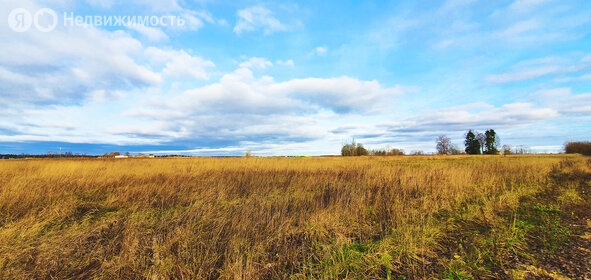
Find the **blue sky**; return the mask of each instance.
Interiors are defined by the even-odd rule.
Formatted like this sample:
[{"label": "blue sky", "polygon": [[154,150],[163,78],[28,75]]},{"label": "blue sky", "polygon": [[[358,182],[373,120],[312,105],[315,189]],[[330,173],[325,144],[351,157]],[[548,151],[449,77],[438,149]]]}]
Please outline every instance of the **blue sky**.
[{"label": "blue sky", "polygon": [[[13,10],[22,7],[33,14],[43,8],[51,8],[58,16],[57,27],[49,33],[33,28],[22,33],[11,30],[9,21],[2,20],[0,28],[0,153],[41,153],[63,151],[97,154],[113,151],[141,153],[178,153],[194,155],[240,155],[249,150],[256,155],[313,155],[338,154],[342,143],[353,138],[371,148],[389,147],[433,152],[437,135],[447,135],[461,148],[464,134],[468,129],[485,130],[494,127],[504,145],[526,145],[539,152],[559,151],[565,141],[591,140],[591,1],[527,0],[488,1],[468,0],[426,1],[210,1],[169,0],[127,1],[103,0],[1,0],[0,15],[8,19]],[[186,22],[183,26],[139,25],[114,26],[65,24],[64,16],[173,16]]]}]

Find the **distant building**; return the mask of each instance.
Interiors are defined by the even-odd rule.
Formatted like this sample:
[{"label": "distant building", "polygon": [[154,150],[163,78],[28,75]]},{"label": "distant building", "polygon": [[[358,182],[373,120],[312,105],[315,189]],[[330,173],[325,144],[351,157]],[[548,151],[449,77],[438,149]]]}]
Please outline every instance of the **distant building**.
[{"label": "distant building", "polygon": [[122,159],[129,158],[129,156],[125,155],[118,155],[114,157],[117,159]]}]

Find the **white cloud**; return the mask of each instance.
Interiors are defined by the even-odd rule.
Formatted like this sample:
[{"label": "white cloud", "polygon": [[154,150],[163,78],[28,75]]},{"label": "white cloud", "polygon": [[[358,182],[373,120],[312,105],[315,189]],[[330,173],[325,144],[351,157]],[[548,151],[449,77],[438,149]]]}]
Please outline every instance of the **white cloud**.
[{"label": "white cloud", "polygon": [[254,6],[256,7],[252,7],[240,10],[237,13],[238,19],[236,24],[234,28],[234,32],[240,35],[245,32],[249,32],[257,30],[262,29],[265,34],[270,34],[274,32],[283,31],[287,31],[288,27],[283,24],[277,19],[273,16],[273,12],[265,8],[258,6]]},{"label": "white cloud", "polygon": [[555,0],[515,0],[514,2],[509,5],[508,9],[509,11],[521,13],[528,12],[535,8],[547,3],[554,1]]},{"label": "white cloud", "polygon": [[295,64],[293,60],[289,59],[290,60],[277,60],[276,63],[278,65],[287,66],[291,67],[295,66]]},{"label": "white cloud", "polygon": [[255,78],[250,70],[242,67],[231,74],[224,75],[218,83],[201,88],[185,92],[181,97],[168,103],[171,108],[184,107],[191,111],[227,112],[232,113],[238,112],[263,115],[294,112],[304,113],[327,109],[342,113],[353,112],[366,112],[381,106],[382,102],[404,92],[404,88],[400,86],[392,88],[385,88],[375,81],[362,81],[347,77],[327,79],[310,78],[304,79],[296,79],[278,83],[269,77]]},{"label": "white cloud", "polygon": [[99,90],[96,90],[88,93],[93,102],[106,102],[124,98],[127,94],[123,91],[111,91],[103,89]]},{"label": "white cloud", "polygon": [[139,9],[144,13],[146,9],[150,14],[167,16],[172,15],[181,18],[185,21],[185,25],[169,25],[162,29],[185,31],[196,31],[200,29],[205,25],[204,22],[212,24],[221,24],[221,21],[215,19],[207,10],[193,10],[185,7],[188,5],[182,1],[172,0],[137,0],[127,1],[99,0],[87,0],[85,1],[95,8],[112,9],[116,9],[122,7],[126,7],[126,4],[132,3],[135,9]]},{"label": "white cloud", "polygon": [[[481,48],[485,49],[500,48],[516,50],[525,47],[547,44],[557,44],[583,38],[590,32],[584,27],[591,19],[588,12],[580,9],[576,11],[577,5],[568,4],[559,1],[537,0],[518,0],[509,5],[493,1],[449,0],[436,2],[441,4],[440,8],[432,7],[425,9],[421,7],[402,9],[376,28],[367,33],[366,40],[359,40],[364,50],[368,48],[367,41],[380,48],[391,48],[399,46],[425,46],[439,49],[446,48],[457,48],[462,49]],[[496,10],[491,13],[491,8],[502,6]]]},{"label": "white cloud", "polygon": [[[244,141],[255,139],[260,142],[272,139],[279,141],[294,141],[292,139],[316,139],[328,133],[328,128],[324,128],[319,124],[323,119],[358,114],[370,115],[380,109],[393,103],[396,97],[412,89],[400,86],[385,87],[374,81],[363,81],[348,77],[343,77],[328,79],[313,78],[289,80],[284,82],[276,82],[273,78],[266,76],[258,78],[247,68],[240,68],[232,73],[224,75],[219,82],[191,90],[185,91],[172,97],[163,98],[155,97],[140,107],[136,107],[126,112],[126,116],[144,120],[144,124],[138,128],[143,135],[176,134],[181,139],[193,138]],[[125,127],[119,132],[128,133],[135,130]]]},{"label": "white cloud", "polygon": [[[144,45],[123,31],[110,32],[91,27],[59,27],[51,33],[43,33],[33,30],[20,34],[3,35],[0,44],[0,65],[3,73],[0,77],[0,88],[5,102],[18,103],[59,103],[78,102],[85,99],[90,92],[98,90],[111,91],[121,89],[128,89],[158,85],[163,81],[161,75],[138,62],[142,56]],[[11,32],[6,25],[0,25],[0,34]]]},{"label": "white cloud", "polygon": [[314,54],[318,55],[319,56],[326,56],[326,55],[328,52],[328,48],[323,46],[319,46],[314,49]]},{"label": "white cloud", "polygon": [[284,94],[292,98],[306,102],[324,108],[329,108],[338,113],[366,111],[381,107],[384,101],[414,89],[397,86],[390,88],[384,88],[376,81],[362,81],[345,76],[340,78],[322,79],[317,78],[297,79],[270,85],[269,89],[273,92]]},{"label": "white cloud", "polygon": [[530,19],[532,20],[527,20],[518,22],[512,25],[506,29],[495,33],[493,36],[499,38],[511,38],[522,34],[523,33],[534,30],[538,29],[541,26],[540,22],[534,19]]},{"label": "white cloud", "polygon": [[196,31],[203,27],[204,25],[203,21],[198,17],[194,15],[189,12],[185,12],[181,13],[182,18],[186,21],[186,23],[184,27],[189,30]]},{"label": "white cloud", "polygon": [[209,80],[209,75],[207,69],[209,68],[216,67],[214,63],[197,56],[193,56],[189,54],[184,50],[176,51],[178,50],[165,50],[153,47],[148,47],[145,52],[146,56],[150,59],[152,63],[157,64],[165,65],[162,73],[169,77],[182,78],[192,78],[200,80]]},{"label": "white cloud", "polygon": [[438,132],[445,131],[443,132],[464,131],[468,129],[511,128],[522,126],[538,122],[557,117],[559,113],[555,110],[550,108],[536,108],[534,104],[530,103],[513,103],[497,107],[486,109],[476,113],[471,113],[467,111],[451,108],[440,110],[409,118],[399,122],[394,122],[386,125],[389,130],[393,132],[423,132],[427,131]]},{"label": "white cloud", "polygon": [[548,57],[544,58],[528,60],[520,62],[512,66],[513,71],[499,74],[490,74],[483,77],[484,81],[491,84],[500,84],[525,81],[547,76],[555,75],[561,75],[579,72],[589,68],[591,65],[583,59],[573,60],[568,58],[554,57]]},{"label": "white cloud", "polygon": [[272,67],[273,63],[264,58],[253,57],[248,60],[240,64],[239,66],[243,68],[256,69],[265,69],[268,67]]},{"label": "white cloud", "polygon": [[586,115],[591,114],[591,93],[573,94],[571,88],[566,87],[564,88],[560,88],[538,91],[532,96],[547,106],[555,109],[563,115]]},{"label": "white cloud", "polygon": [[149,39],[150,41],[155,42],[165,41],[169,39],[168,35],[161,30],[161,29],[138,24],[134,24],[136,25],[128,25],[127,28],[128,28],[135,31]]},{"label": "white cloud", "polygon": [[569,77],[557,79],[556,81],[560,83],[580,82],[587,81],[591,81],[591,74],[586,74],[576,77]]},{"label": "white cloud", "polygon": [[537,68],[529,69],[519,72],[508,73],[496,74],[491,74],[484,77],[484,81],[493,84],[500,84],[504,83],[517,82],[529,80],[551,74],[559,73],[570,70],[559,66],[550,66],[542,66]]},{"label": "white cloud", "polygon": [[535,93],[534,96],[536,98],[545,98],[543,99],[550,98],[557,98],[563,96],[572,94],[571,93],[571,88],[567,87],[563,87],[565,88],[557,88],[551,89],[541,90]]}]

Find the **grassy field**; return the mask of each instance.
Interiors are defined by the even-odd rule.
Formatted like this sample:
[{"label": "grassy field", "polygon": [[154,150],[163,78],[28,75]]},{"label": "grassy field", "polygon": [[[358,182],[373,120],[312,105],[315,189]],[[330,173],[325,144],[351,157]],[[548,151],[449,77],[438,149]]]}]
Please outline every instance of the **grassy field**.
[{"label": "grassy field", "polygon": [[491,156],[312,158],[175,158],[152,159],[0,160],[0,279],[373,279],[528,279],[589,278],[590,249],[589,245],[591,173],[590,160],[581,156],[554,155],[550,156]]}]

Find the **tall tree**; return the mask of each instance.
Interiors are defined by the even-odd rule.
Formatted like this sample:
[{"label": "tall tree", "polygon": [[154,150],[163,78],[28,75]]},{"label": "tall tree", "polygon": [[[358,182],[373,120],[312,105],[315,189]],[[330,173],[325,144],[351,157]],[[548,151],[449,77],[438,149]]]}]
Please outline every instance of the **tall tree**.
[{"label": "tall tree", "polygon": [[485,152],[486,137],[485,134],[478,132],[476,134],[476,140],[477,140],[480,151],[479,154],[484,154]]},{"label": "tall tree", "polygon": [[437,148],[437,153],[441,155],[450,155],[454,149],[454,147],[451,141],[451,139],[445,136],[439,136],[437,139],[436,150]]},{"label": "tall tree", "polygon": [[497,154],[498,152],[497,133],[492,129],[485,131],[485,153],[488,154]]},{"label": "tall tree", "polygon": [[476,137],[476,134],[471,130],[470,129],[466,135],[465,146],[465,153],[473,155],[477,154],[481,154],[481,152],[480,143]]}]

